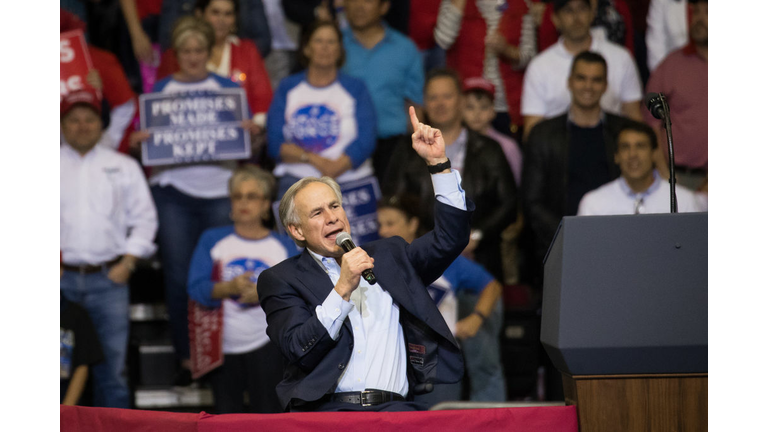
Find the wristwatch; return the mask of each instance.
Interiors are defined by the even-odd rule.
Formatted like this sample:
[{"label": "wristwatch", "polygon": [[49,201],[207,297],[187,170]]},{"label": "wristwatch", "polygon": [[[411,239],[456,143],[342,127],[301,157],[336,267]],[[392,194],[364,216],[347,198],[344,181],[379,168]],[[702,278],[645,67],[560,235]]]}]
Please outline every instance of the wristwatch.
[{"label": "wristwatch", "polygon": [[441,172],[447,169],[450,169],[451,167],[450,159],[447,159],[445,162],[439,163],[435,165],[428,165],[428,170],[430,174],[436,174]]}]

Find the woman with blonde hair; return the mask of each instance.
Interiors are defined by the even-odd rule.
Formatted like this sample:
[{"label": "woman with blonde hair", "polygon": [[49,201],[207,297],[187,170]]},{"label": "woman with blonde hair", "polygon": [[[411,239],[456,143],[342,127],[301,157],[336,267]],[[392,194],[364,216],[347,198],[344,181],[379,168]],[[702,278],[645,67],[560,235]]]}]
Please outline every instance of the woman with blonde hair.
[{"label": "woman with blonde hair", "polygon": [[275,181],[271,174],[253,166],[238,168],[230,179],[229,187],[232,210],[230,217],[235,224],[206,230],[200,238],[191,262],[188,280],[188,294],[196,304],[194,316],[205,314],[207,309],[221,325],[222,333],[221,353],[204,353],[209,357],[224,357],[221,366],[197,363],[196,359],[206,357],[198,355],[209,344],[196,342],[207,336],[196,325],[191,329],[193,370],[196,376],[208,372],[213,389],[216,409],[219,414],[243,412],[243,391],[249,391],[250,412],[263,413],[282,412],[274,389],[282,377],[282,356],[268,337],[266,316],[259,303],[257,280],[260,272],[299,252],[291,239],[286,236],[277,234],[268,227]]},{"label": "woman with blonde hair", "polygon": [[[157,208],[159,223],[157,238],[163,268],[166,301],[175,351],[181,365],[176,381],[177,386],[190,384],[189,364],[188,311],[187,305],[186,279],[195,243],[203,231],[210,228],[228,224],[231,208],[228,196],[227,184],[237,164],[235,160],[202,162],[152,167],[150,179],[151,191]],[[210,24],[194,17],[189,16],[179,19],[173,31],[173,48],[179,67],[179,71],[155,83],[154,93],[183,95],[201,91],[214,91],[238,87],[236,83],[208,71],[207,66],[215,39],[215,32]],[[150,134],[142,130],[131,137],[133,145],[149,138]],[[242,122],[242,127],[253,134],[260,132],[248,118]]]},{"label": "woman with blonde hair", "polygon": [[301,56],[300,61],[306,70],[282,79],[268,113],[268,155],[277,162],[274,173],[278,180],[278,199],[299,178],[328,176],[334,179],[344,187],[344,183],[366,179],[374,175],[370,158],[375,146],[376,118],[372,100],[363,81],[345,74],[338,69],[344,64],[345,56],[341,33],[333,22],[318,21],[305,31],[299,52]]},{"label": "woman with blonde hair", "polygon": [[[195,17],[210,24],[214,31],[214,35],[211,54],[205,65],[208,70],[228,79],[239,85],[245,90],[249,105],[254,114],[253,119],[256,124],[263,128],[266,114],[272,98],[272,87],[262,57],[253,41],[239,38],[235,35],[239,12],[239,2],[235,0],[198,0],[195,4]],[[173,47],[163,53],[157,73],[157,78],[161,79],[179,70],[179,65]]]}]

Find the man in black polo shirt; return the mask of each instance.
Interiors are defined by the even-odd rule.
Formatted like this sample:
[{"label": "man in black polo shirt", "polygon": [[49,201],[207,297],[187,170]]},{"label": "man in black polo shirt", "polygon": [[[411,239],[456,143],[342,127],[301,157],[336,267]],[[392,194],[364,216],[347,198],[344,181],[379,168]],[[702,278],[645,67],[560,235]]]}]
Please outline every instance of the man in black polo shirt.
[{"label": "man in black polo shirt", "polygon": [[537,263],[541,263],[563,216],[576,215],[581,198],[587,192],[617,178],[620,174],[620,170],[613,160],[616,134],[624,124],[633,120],[603,112],[599,103],[608,86],[606,60],[599,54],[587,51],[579,54],[574,58],[568,80],[568,86],[571,96],[571,103],[567,112],[538,124],[533,128],[527,142],[523,176],[523,189],[524,211],[534,235],[534,257]]}]

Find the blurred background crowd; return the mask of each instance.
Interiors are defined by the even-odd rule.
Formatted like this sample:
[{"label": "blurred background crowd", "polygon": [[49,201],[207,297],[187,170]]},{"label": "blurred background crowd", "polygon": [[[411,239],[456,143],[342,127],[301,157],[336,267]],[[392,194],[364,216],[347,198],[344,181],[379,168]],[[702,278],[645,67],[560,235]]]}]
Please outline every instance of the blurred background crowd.
[{"label": "blurred background crowd", "polygon": [[[665,93],[671,112],[679,211],[707,211],[708,154],[707,67],[708,1],[702,0],[60,0],[61,32],[83,31],[92,65],[86,81],[96,92],[61,92],[61,403],[137,408],[137,388],[150,384],[152,361],[130,351],[144,339],[157,339],[156,329],[137,325],[135,304],[163,304],[170,349],[141,352],[172,353],[168,387],[211,389],[213,412],[279,412],[273,388],[281,378],[282,358],[266,336],[266,319],[258,303],[257,273],[300,251],[275,223],[273,205],[294,182],[305,176],[330,176],[343,186],[369,181],[377,186],[376,235],[412,240],[431,228],[434,198],[427,168],[411,147],[408,107],[415,107],[420,120],[442,131],[452,167],[460,172],[466,194],[476,205],[470,242],[463,254],[429,290],[464,350],[468,372],[463,383],[436,388],[424,402],[448,401],[563,400],[558,378],[538,343],[543,260],[563,216],[656,213],[669,212],[669,161],[665,130],[642,104],[646,92]],[[245,91],[250,116],[241,125],[251,137],[250,159],[141,167],[142,144],[152,137],[139,123],[139,95],[149,93],[179,94],[240,87]]]}]

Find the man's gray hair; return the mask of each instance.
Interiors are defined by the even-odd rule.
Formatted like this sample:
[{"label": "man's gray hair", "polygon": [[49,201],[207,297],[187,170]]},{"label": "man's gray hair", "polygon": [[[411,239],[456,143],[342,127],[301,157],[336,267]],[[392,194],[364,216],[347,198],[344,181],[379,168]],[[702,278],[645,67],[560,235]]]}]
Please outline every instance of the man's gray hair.
[{"label": "man's gray hair", "polygon": [[296,244],[300,247],[306,247],[306,242],[293,237],[288,227],[290,225],[298,226],[300,223],[300,218],[296,211],[295,202],[295,197],[298,192],[310,184],[316,182],[325,184],[333,190],[340,204],[342,203],[342,196],[339,184],[333,178],[326,176],[320,178],[314,177],[305,177],[293,184],[286,192],[280,201],[279,210],[280,221]]}]

